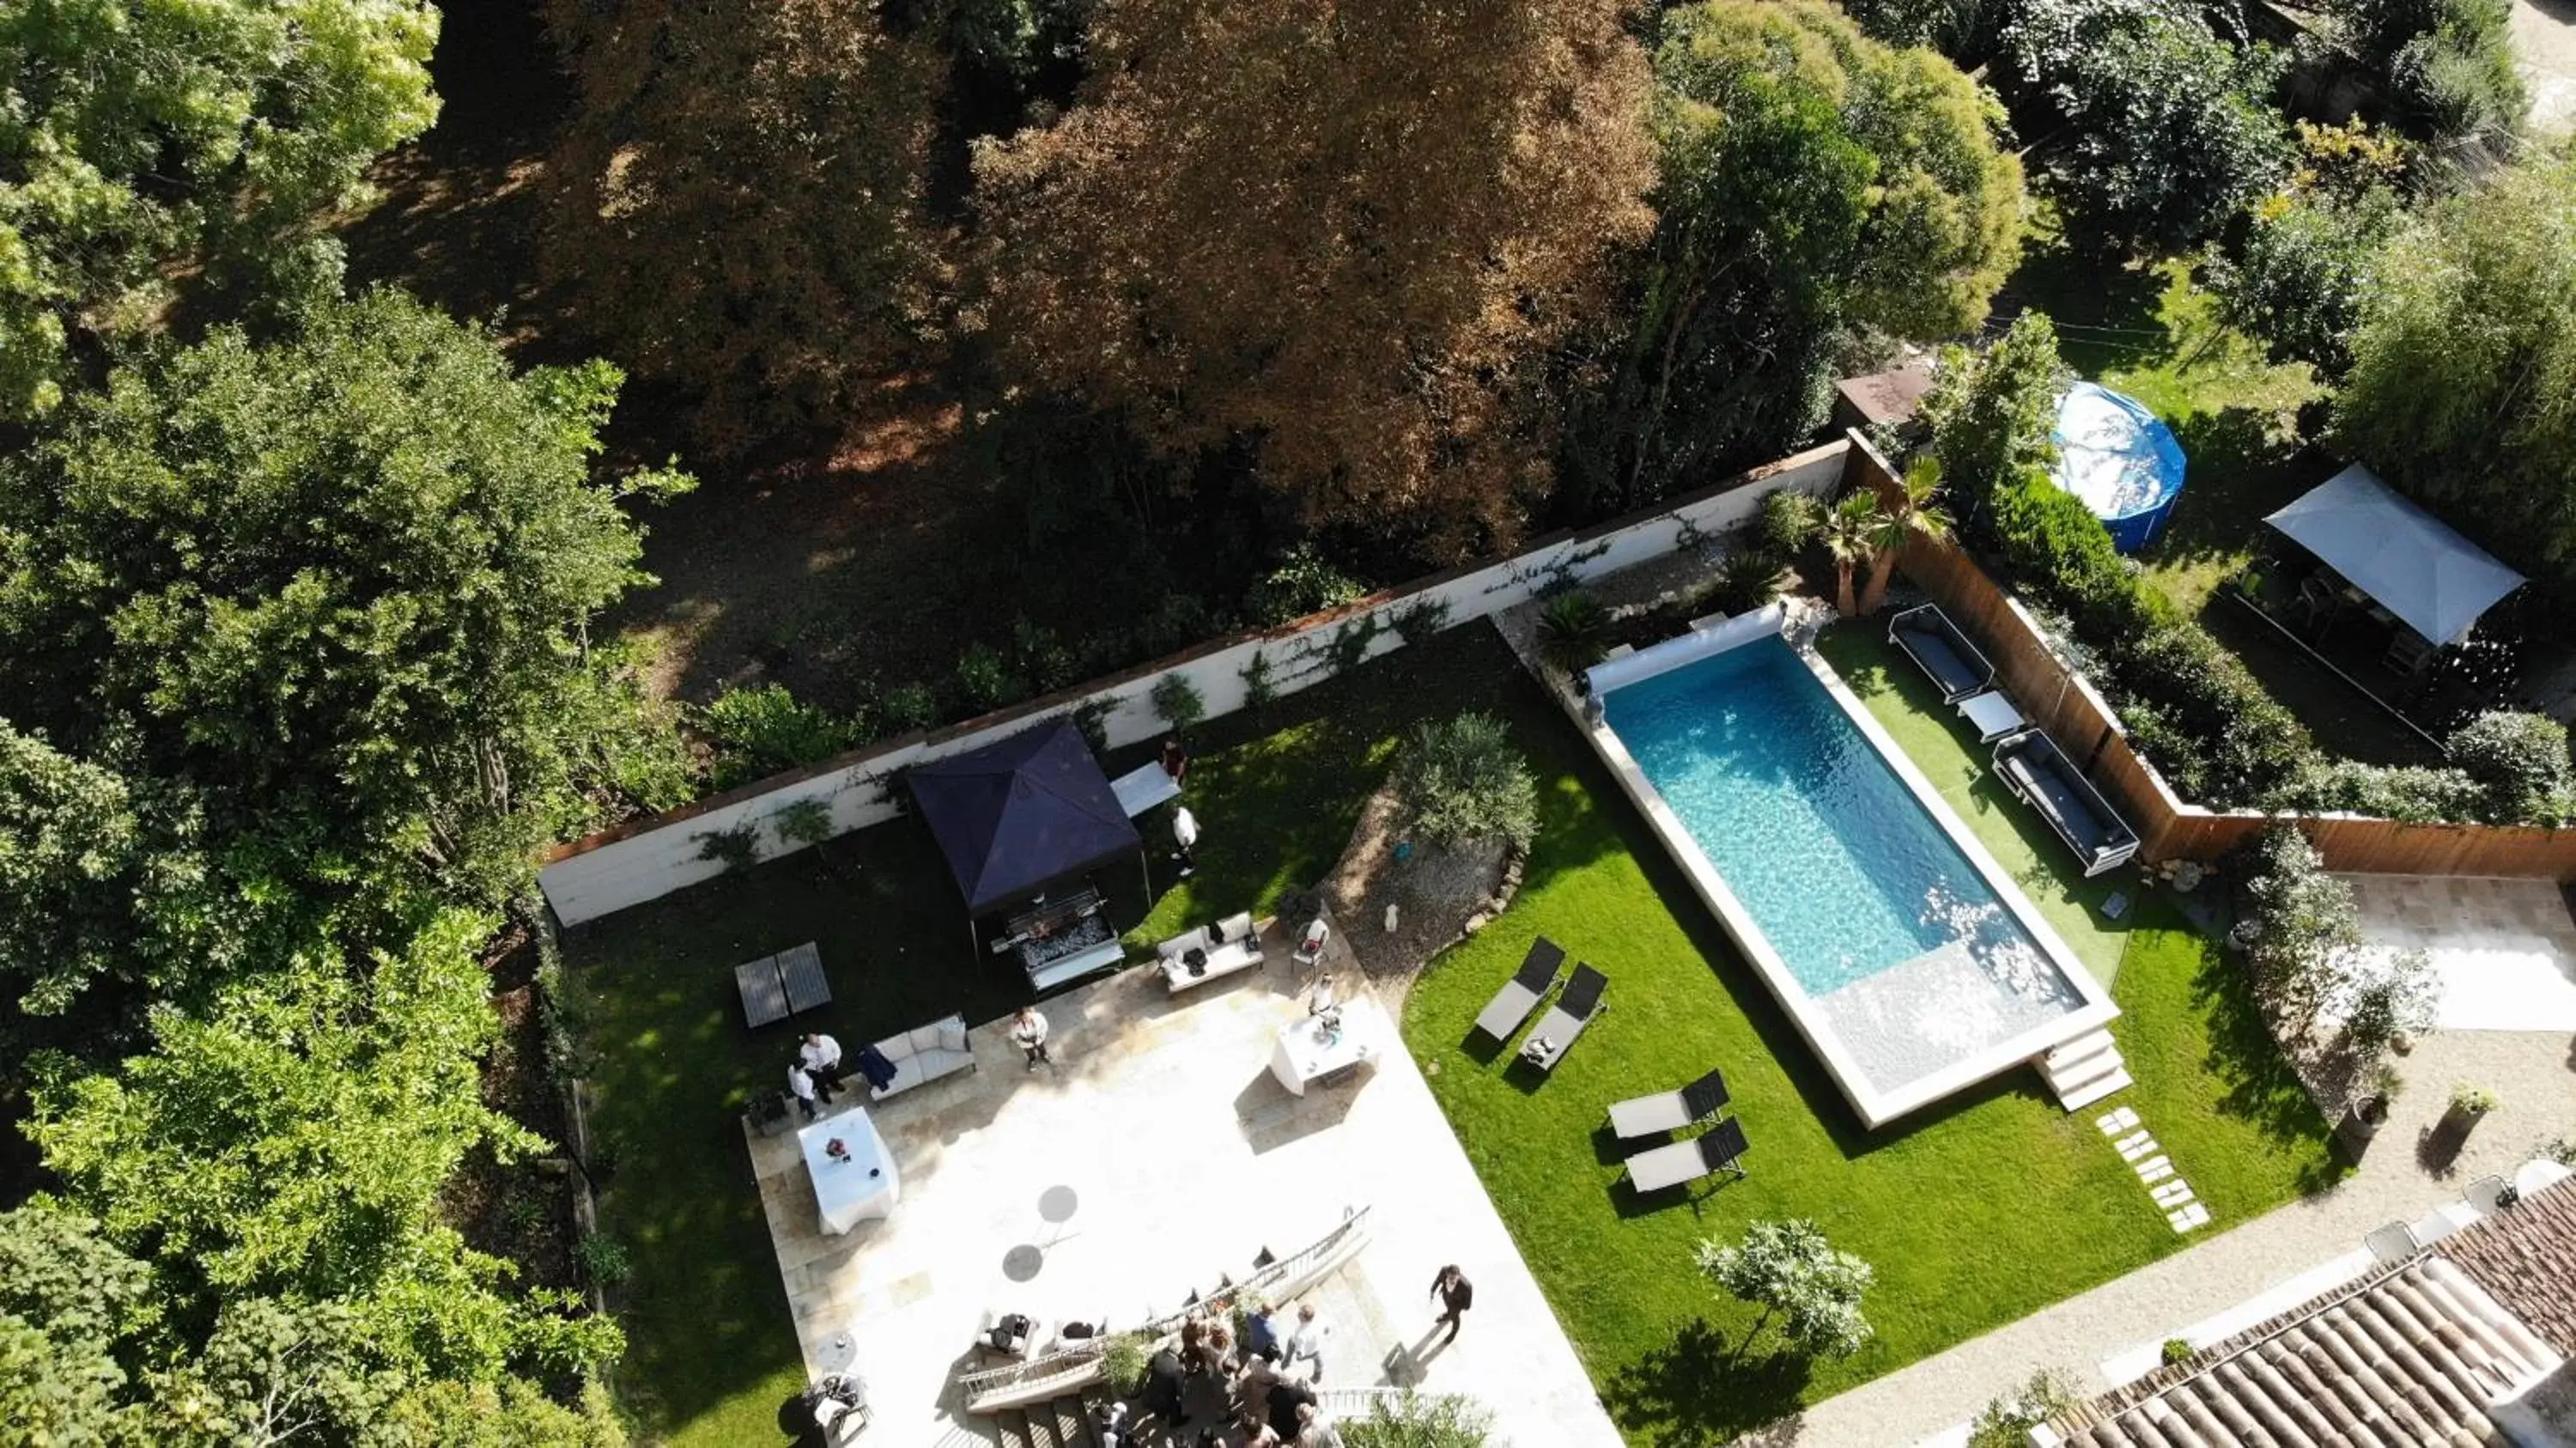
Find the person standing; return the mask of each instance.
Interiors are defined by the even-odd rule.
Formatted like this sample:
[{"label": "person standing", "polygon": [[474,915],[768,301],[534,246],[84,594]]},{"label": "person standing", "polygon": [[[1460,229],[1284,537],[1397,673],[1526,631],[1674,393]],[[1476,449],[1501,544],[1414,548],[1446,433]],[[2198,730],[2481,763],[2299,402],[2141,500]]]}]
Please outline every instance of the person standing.
[{"label": "person standing", "polygon": [[803,1119],[810,1123],[819,1117],[816,1084],[800,1059],[788,1067],[788,1087],[798,1104]]},{"label": "person standing", "polygon": [[1442,1303],[1443,1310],[1436,1323],[1447,1325],[1447,1332],[1444,1341],[1454,1341],[1458,1334],[1463,1313],[1472,1306],[1473,1286],[1454,1263],[1439,1270],[1431,1289],[1431,1295]]},{"label": "person standing", "polygon": [[1172,857],[1180,863],[1179,876],[1186,878],[1195,873],[1194,848],[1200,837],[1200,826],[1194,815],[1186,805],[1176,807],[1172,828],[1177,847]]},{"label": "person standing", "polygon": [[1315,1307],[1309,1303],[1299,1306],[1297,1324],[1287,1340],[1285,1349],[1287,1364],[1292,1370],[1301,1359],[1312,1361],[1313,1369],[1307,1376],[1308,1382],[1320,1382],[1323,1365],[1322,1356],[1325,1343],[1329,1336],[1329,1327],[1318,1315]]},{"label": "person standing", "polygon": [[1050,1030],[1046,1017],[1032,1004],[1020,1009],[1009,1032],[1011,1040],[1025,1051],[1028,1069],[1033,1071],[1041,1064],[1053,1064],[1047,1046]]},{"label": "person standing", "polygon": [[1189,754],[1177,737],[1165,739],[1161,748],[1159,764],[1175,786],[1184,785],[1190,762]]},{"label": "person standing", "polygon": [[839,1090],[843,1053],[839,1043],[830,1035],[818,1032],[810,1032],[804,1035],[799,1051],[799,1061],[814,1082],[819,1100],[828,1103]]}]

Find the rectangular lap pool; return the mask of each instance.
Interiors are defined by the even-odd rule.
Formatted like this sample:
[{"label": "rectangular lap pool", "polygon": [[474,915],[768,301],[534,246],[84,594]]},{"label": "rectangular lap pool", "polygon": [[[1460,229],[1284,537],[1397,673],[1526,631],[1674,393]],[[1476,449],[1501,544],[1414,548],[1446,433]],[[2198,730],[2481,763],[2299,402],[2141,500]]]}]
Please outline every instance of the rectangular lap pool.
[{"label": "rectangular lap pool", "polygon": [[2117,1013],[2100,987],[1827,667],[1780,636],[1780,615],[1769,610],[1596,668],[1594,743],[1868,1123],[1875,1126],[2092,1030]]}]

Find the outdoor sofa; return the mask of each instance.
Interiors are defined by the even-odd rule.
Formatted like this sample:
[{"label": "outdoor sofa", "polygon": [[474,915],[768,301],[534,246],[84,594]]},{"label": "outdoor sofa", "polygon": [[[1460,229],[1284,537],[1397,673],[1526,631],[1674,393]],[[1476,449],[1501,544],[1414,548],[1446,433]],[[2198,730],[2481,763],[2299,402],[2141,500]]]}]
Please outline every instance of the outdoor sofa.
[{"label": "outdoor sofa", "polygon": [[[1157,946],[1156,964],[1166,982],[1168,992],[1175,995],[1218,978],[1263,964],[1263,950],[1255,922],[1250,913],[1238,913],[1201,929],[1189,930]],[[1190,956],[1194,950],[1202,955],[1194,970]]]},{"label": "outdoor sofa", "polygon": [[1994,667],[1937,605],[1929,603],[1898,612],[1890,621],[1888,636],[1941,690],[1943,703],[1950,706],[1992,687]]},{"label": "outdoor sofa", "polygon": [[1628,1158],[1625,1165],[1632,1187],[1641,1194],[1683,1185],[1720,1172],[1728,1172],[1740,1178],[1746,1175],[1740,1161],[1749,1148],[1739,1119],[1723,1119],[1697,1137],[1651,1149]]},{"label": "outdoor sofa", "polygon": [[1697,1080],[1677,1090],[1623,1101],[1609,1107],[1608,1117],[1615,1136],[1624,1139],[1685,1129],[1694,1123],[1714,1116],[1731,1099],[1721,1072],[1713,1069]]},{"label": "outdoor sofa", "polygon": [[1551,1071],[1594,1018],[1606,1007],[1603,1000],[1608,982],[1605,976],[1588,964],[1577,964],[1562,994],[1526,1039],[1520,1053],[1521,1059],[1543,1071]]},{"label": "outdoor sofa", "polygon": [[[875,1047],[895,1066],[896,1076],[883,1088],[871,1088],[870,1099],[880,1102],[920,1085],[977,1066],[963,1015],[954,1015],[876,1042]],[[862,1080],[852,1062],[844,1061],[851,1080]]]},{"label": "outdoor sofa", "polygon": [[1508,1039],[1525,1021],[1555,983],[1566,955],[1564,949],[1545,937],[1539,937],[1531,944],[1523,962],[1511,980],[1507,981],[1478,1016],[1474,1026],[1499,1042]]},{"label": "outdoor sofa", "polygon": [[2035,728],[2006,738],[1994,747],[1993,767],[2009,788],[2044,819],[2081,862],[2087,876],[2100,874],[2129,860],[2140,848],[2140,838],[2045,732]]}]

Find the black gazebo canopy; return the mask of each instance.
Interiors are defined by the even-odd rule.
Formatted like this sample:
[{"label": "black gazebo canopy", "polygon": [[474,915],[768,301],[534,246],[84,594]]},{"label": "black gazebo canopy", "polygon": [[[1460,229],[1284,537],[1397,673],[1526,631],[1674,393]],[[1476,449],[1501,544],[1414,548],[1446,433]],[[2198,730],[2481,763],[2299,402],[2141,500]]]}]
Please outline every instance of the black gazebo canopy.
[{"label": "black gazebo canopy", "polygon": [[974,916],[1142,849],[1144,844],[1078,730],[1061,717],[970,752],[918,765],[906,772],[908,785]]}]

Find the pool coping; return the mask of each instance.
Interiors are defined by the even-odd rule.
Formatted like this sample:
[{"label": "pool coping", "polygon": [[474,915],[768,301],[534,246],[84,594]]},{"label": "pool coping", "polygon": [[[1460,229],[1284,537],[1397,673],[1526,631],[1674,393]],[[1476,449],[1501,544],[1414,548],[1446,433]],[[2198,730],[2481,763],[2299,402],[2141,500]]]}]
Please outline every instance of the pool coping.
[{"label": "pool coping", "polygon": [[[1672,669],[1764,638],[1781,637],[2013,915],[2081,999],[2074,1009],[1892,1090],[1877,1088],[1822,1014],[1820,1000],[1806,991],[1605,719],[1599,693],[1582,705],[1576,721],[1633,804],[1640,810],[1729,935],[1754,967],[1866,1125],[1874,1129],[1981,1082],[2035,1061],[2052,1048],[2099,1029],[2121,1013],[2110,996],[1898,745],[1808,641],[1790,637],[1786,612],[1773,608],[1655,645],[1632,659],[1675,645]],[[1613,689],[1654,676],[1631,668]]]}]

